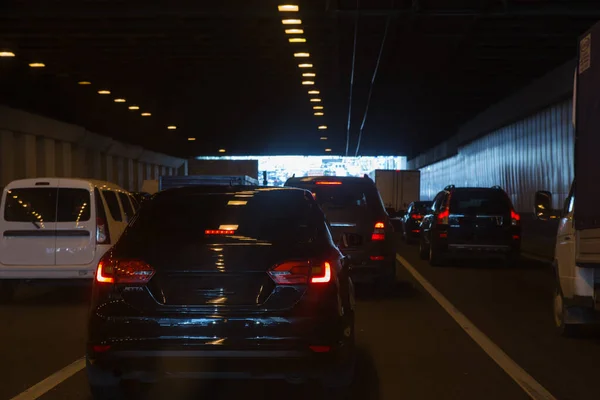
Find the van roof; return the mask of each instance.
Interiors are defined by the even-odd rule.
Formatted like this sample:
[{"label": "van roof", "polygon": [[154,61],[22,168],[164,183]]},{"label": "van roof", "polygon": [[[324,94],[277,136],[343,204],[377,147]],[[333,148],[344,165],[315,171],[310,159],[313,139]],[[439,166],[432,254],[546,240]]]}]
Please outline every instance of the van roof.
[{"label": "van roof", "polygon": [[8,190],[15,188],[31,187],[40,186],[35,184],[37,183],[47,181],[54,181],[56,186],[59,181],[61,186],[68,186],[69,183],[81,185],[82,183],[86,183],[94,187],[109,189],[111,190],[127,192],[125,189],[113,183],[99,180],[82,178],[69,178],[47,177],[38,177],[40,178],[35,178],[16,180],[13,181],[8,184],[5,189]]}]

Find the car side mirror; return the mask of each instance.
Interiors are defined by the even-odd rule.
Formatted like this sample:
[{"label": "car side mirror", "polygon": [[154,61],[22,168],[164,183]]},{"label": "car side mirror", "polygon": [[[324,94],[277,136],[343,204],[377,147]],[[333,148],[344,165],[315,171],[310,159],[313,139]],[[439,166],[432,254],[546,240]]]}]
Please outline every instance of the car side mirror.
[{"label": "car side mirror", "polygon": [[553,212],[552,207],[552,194],[547,191],[536,191],[534,199],[534,216],[538,219],[543,221],[547,221],[551,217]]}]

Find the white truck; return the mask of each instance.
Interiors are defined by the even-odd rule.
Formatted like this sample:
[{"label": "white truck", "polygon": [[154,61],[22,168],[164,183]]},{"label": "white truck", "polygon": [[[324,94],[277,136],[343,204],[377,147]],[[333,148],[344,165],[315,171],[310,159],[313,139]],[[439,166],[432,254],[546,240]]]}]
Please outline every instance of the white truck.
[{"label": "white truck", "polygon": [[562,336],[575,336],[583,325],[600,323],[600,208],[597,203],[600,196],[600,159],[597,154],[600,143],[600,116],[598,100],[598,94],[600,87],[600,45],[591,46],[591,41],[600,40],[600,24],[596,24],[580,38],[578,66],[575,75],[573,101],[573,122],[575,129],[575,179],[561,211],[553,210],[552,195],[546,191],[539,191],[535,194],[534,209],[535,216],[542,220],[559,219],[553,265],[556,279],[553,307],[555,324]]},{"label": "white truck", "polygon": [[411,202],[419,201],[420,197],[420,170],[376,170],[369,174],[370,178],[374,181],[384,203],[385,208],[387,209],[390,216],[401,215],[408,207]]}]

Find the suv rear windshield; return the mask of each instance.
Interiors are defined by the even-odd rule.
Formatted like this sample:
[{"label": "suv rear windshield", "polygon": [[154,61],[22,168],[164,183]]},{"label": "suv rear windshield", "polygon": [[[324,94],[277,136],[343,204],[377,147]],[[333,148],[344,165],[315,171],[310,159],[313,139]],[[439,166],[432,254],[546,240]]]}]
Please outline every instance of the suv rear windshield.
[{"label": "suv rear windshield", "polygon": [[450,212],[454,214],[504,214],[510,212],[512,207],[509,198],[503,191],[494,189],[471,189],[467,190],[458,190],[452,193],[450,204]]},{"label": "suv rear windshield", "polygon": [[381,213],[384,209],[381,199],[377,190],[374,186],[362,184],[342,184],[340,185],[312,185],[309,187],[304,187],[313,193],[316,201],[324,210],[331,209],[342,209],[354,207],[365,207],[375,213]]},{"label": "suv rear windshield", "polygon": [[412,208],[411,211],[412,213],[421,214],[425,214],[431,209],[432,203],[433,202],[421,202],[417,203],[414,203]]},{"label": "suv rear windshield", "polygon": [[235,236],[271,241],[311,242],[316,236],[320,221],[324,227],[324,217],[318,213],[318,209],[313,201],[305,196],[304,192],[280,190],[281,191],[259,192],[249,197],[237,196],[233,193],[221,194],[166,194],[155,198],[145,203],[140,211],[139,216],[131,227],[132,231],[139,230],[147,234],[166,235],[172,237],[193,237],[204,236],[206,230],[235,230]]},{"label": "suv rear windshield", "polygon": [[8,191],[5,205],[4,216],[5,221],[16,222],[63,222],[88,221],[90,218],[90,195],[89,191],[84,189],[62,188],[21,188]]}]

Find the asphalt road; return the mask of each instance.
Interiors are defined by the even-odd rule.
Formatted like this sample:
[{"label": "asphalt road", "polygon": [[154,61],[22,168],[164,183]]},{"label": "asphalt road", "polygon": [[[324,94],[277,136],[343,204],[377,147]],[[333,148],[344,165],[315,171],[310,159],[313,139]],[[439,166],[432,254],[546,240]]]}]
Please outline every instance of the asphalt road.
[{"label": "asphalt road", "polygon": [[[404,266],[398,265],[399,283],[394,292],[384,296],[360,287],[357,309],[357,339],[360,351],[352,397],[358,399],[528,399],[527,394],[463,329],[413,277]],[[597,378],[597,362],[600,358],[600,334],[577,339],[559,338],[553,329],[551,312],[552,276],[547,266],[531,261],[524,261],[517,267],[508,269],[485,262],[461,263],[435,268],[418,259],[416,248],[400,244],[398,253],[481,331],[557,399],[600,399],[600,382]],[[0,399],[11,399],[83,356],[88,288],[24,288],[12,305],[0,306],[0,348],[1,372]],[[252,382],[185,382],[140,388],[149,398],[196,398],[209,395],[214,399],[251,398],[315,398],[311,386],[294,386],[277,382],[256,381]],[[43,400],[90,399],[83,369],[42,395]]]}]

